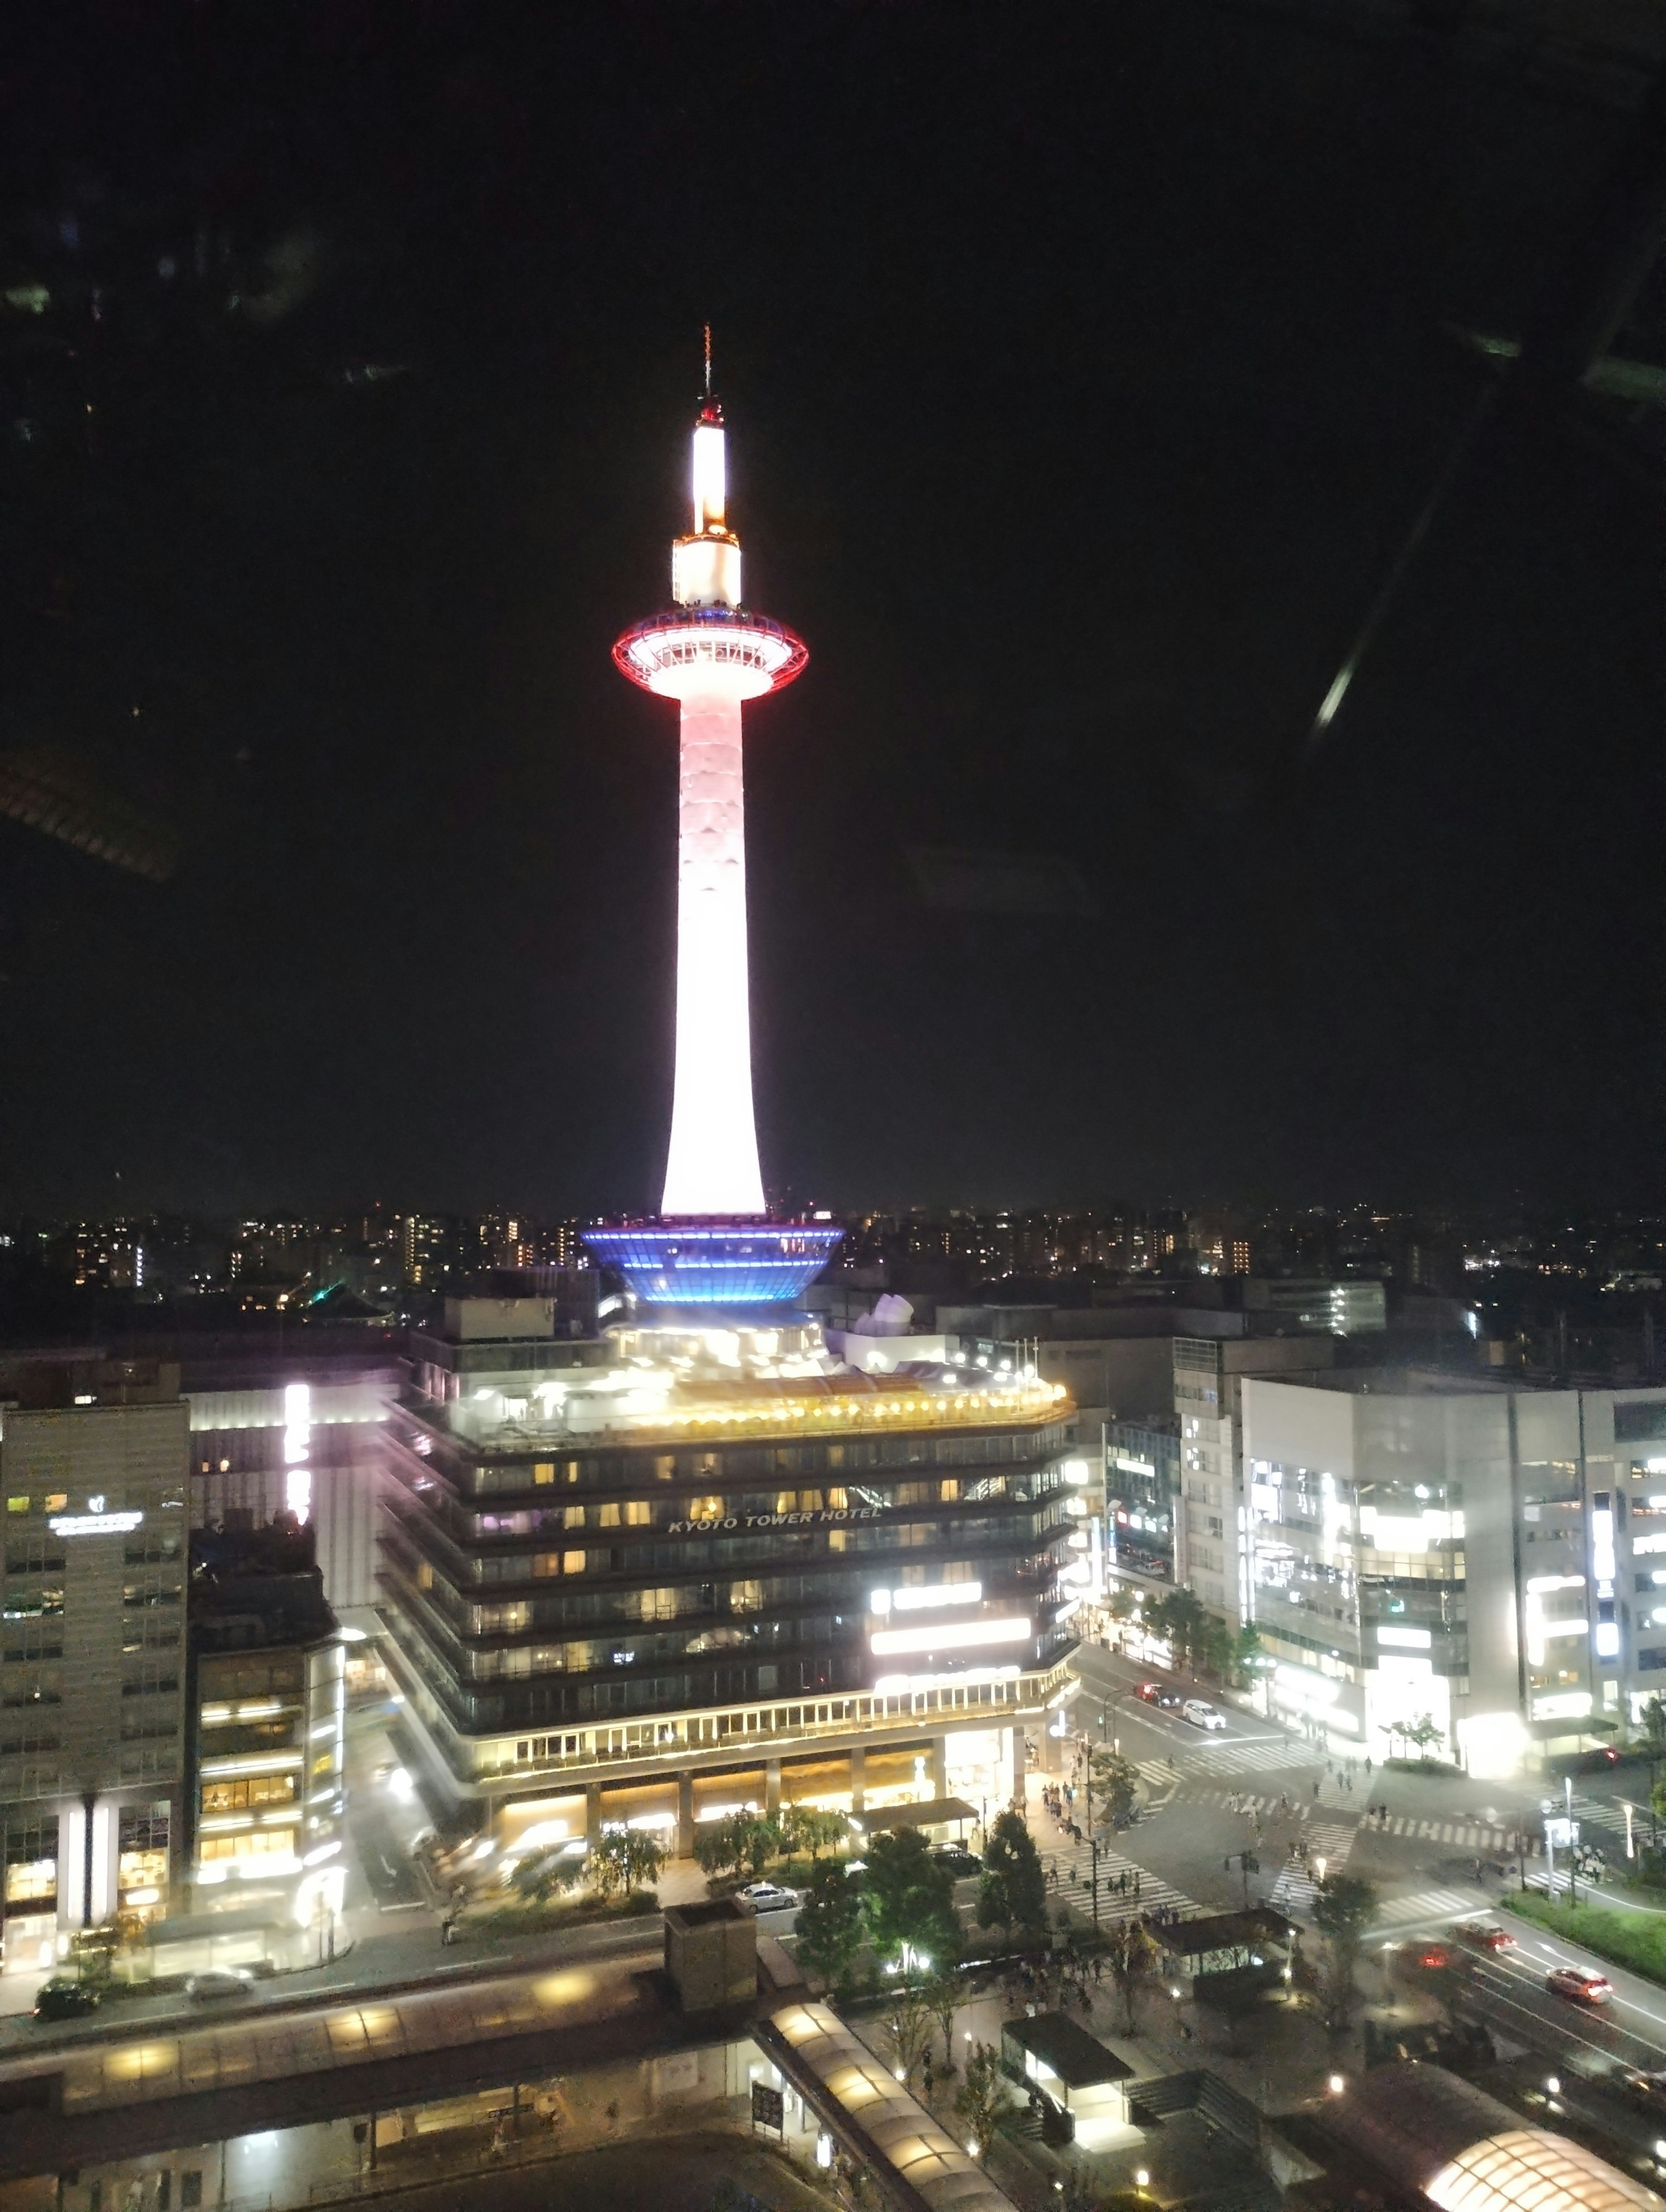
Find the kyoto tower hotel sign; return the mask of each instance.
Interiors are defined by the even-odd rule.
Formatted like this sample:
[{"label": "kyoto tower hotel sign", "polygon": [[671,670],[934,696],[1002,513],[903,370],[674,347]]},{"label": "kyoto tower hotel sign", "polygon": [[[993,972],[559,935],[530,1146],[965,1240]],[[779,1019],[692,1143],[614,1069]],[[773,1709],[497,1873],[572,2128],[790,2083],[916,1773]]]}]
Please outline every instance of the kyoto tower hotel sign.
[{"label": "kyoto tower hotel sign", "polygon": [[768,1221],[755,1131],[751,1059],[742,738],[742,705],[790,684],[807,664],[807,647],[791,630],[743,607],[740,544],[727,521],[725,432],[720,403],[711,391],[708,349],[706,389],[692,436],[692,529],[672,545],[672,609],[635,625],[612,647],[616,665],[636,684],[680,706],[676,1054],[672,1120],[661,1216],[658,1223],[588,1231],[586,1240],[598,1255],[621,1267],[637,1297],[650,1304],[752,1304],[796,1299],[824,1264],[842,1233],[830,1226]]}]

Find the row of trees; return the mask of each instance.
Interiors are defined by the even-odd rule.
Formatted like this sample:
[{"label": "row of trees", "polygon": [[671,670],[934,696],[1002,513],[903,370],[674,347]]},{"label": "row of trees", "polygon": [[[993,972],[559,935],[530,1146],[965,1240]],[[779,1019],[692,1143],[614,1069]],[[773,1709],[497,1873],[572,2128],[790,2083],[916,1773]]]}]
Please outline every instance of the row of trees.
[{"label": "row of trees", "polygon": [[757,1879],[769,1862],[787,1853],[808,1852],[814,1868],[821,1852],[848,1840],[851,1832],[845,1814],[804,1805],[790,1805],[778,1815],[762,1815],[745,1811],[697,1825],[692,1850],[697,1863],[709,1877],[746,1872]]},{"label": "row of trees", "polygon": [[1206,1607],[1189,1588],[1178,1588],[1139,1601],[1129,1590],[1118,1590],[1108,1602],[1113,1618],[1132,1620],[1138,1603],[1140,1624],[1147,1634],[1169,1643],[1175,1668],[1194,1674],[1205,1673],[1225,1682],[1240,1686],[1263,1650],[1259,1634],[1252,1623],[1236,1628]]}]

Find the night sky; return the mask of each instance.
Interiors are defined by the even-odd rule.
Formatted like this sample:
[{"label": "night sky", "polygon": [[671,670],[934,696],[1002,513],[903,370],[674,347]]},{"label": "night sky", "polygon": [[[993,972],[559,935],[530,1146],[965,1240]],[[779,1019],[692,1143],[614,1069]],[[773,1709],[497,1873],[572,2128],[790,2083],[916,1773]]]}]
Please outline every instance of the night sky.
[{"label": "night sky", "polygon": [[[809,641],[806,678],[748,715],[754,1046],[766,1179],[799,1203],[1654,1201],[1658,1194],[1660,811],[1657,433],[1617,411],[1506,412],[1475,449],[1316,761],[1301,741],[1377,585],[1489,371],[1452,330],[1518,334],[1629,126],[1625,81],[1536,68],[1478,36],[1414,36],[1382,10],[1120,0],[1116,5],[328,5],[106,9],[13,19],[0,86],[9,274],[54,287],[52,313],[6,325],[0,427],[0,745],[48,745],[179,836],[179,865],[159,885],[0,822],[0,1210],[514,1206],[550,1215],[653,1206],[669,1117],[676,719],[612,672],[612,636],[666,601],[704,320],[713,323],[750,602]],[[996,914],[933,904],[912,855],[939,848],[1035,858],[1090,911]],[[1662,359],[1657,277],[1615,350]],[[100,319],[58,305],[98,281]]]}]

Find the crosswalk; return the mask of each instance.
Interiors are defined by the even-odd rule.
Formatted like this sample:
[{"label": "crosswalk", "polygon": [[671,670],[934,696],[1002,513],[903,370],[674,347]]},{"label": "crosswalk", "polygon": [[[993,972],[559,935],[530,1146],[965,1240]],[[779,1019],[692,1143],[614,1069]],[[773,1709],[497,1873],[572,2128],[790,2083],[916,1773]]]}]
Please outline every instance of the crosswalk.
[{"label": "crosswalk", "polygon": [[[1213,1806],[1245,1815],[1262,1817],[1317,1814],[1330,1808],[1325,1801],[1283,1793],[1278,1796],[1240,1790],[1195,1790],[1183,1787],[1172,1802],[1182,1806],[1192,1804]],[[1360,1817],[1346,1802],[1335,1808],[1338,1817],[1352,1824]]]},{"label": "crosswalk", "polygon": [[1203,1746],[1186,1757],[1192,1771],[1212,1774],[1234,1774],[1309,1769],[1326,1765],[1324,1753],[1314,1747],[1282,1735],[1265,1738],[1225,1739]]},{"label": "crosswalk", "polygon": [[1280,1910],[1310,1909],[1313,1901],[1317,1879],[1343,1871],[1358,1832],[1354,1825],[1315,1819],[1306,1827],[1304,1837],[1305,1858],[1293,1851],[1274,1885],[1271,1901]]},{"label": "crosswalk", "polygon": [[[1402,1815],[1390,1817],[1386,1822],[1367,1821],[1366,1832],[1449,1844],[1468,1851],[1513,1856],[1516,1850],[1515,1838],[1510,1832],[1496,1827],[1463,1821],[1440,1821]],[[1536,1847],[1529,1845],[1529,1856],[1536,1856]]]},{"label": "crosswalk", "polygon": [[1475,1895],[1448,1887],[1432,1887],[1390,1898],[1381,1902],[1375,1918],[1381,1928],[1407,1925],[1415,1922],[1473,1916],[1478,1909]]},{"label": "crosswalk", "polygon": [[[1098,1855],[1100,1912],[1116,1917],[1161,1906],[1188,1917],[1207,1910],[1173,1885],[1115,1849],[1101,1844]],[[1092,1854],[1088,1844],[1075,1844],[1061,1836],[1052,1849],[1039,1834],[1037,1838],[1044,1870],[1049,1874],[1052,1893],[1085,1912],[1091,1911]]]}]

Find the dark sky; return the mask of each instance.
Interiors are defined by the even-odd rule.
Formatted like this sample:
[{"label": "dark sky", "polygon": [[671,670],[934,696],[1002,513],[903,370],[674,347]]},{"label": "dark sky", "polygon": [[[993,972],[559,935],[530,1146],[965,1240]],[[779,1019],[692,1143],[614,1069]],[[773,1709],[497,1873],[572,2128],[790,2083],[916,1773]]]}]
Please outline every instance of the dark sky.
[{"label": "dark sky", "polygon": [[[704,319],[714,323],[750,599],[807,637],[808,674],[751,717],[747,768],[756,1054],[767,1179],[820,1203],[1655,1200],[1660,1185],[1658,506],[1624,421],[1508,420],[1477,447],[1317,763],[1298,766],[1303,732],[1486,373],[1448,326],[1517,333],[1628,127],[1626,80],[1538,66],[1501,42],[1407,34],[1395,9],[1204,4],[477,7],[327,4],[117,8],[13,23],[0,89],[12,276],[42,272],[55,304],[7,356],[4,414],[37,422],[0,450],[0,744],[51,744],[179,830],[181,861],[157,886],[0,822],[0,1209],[514,1205],[551,1213],[652,1205],[668,1121],[676,725],[611,669],[611,636],[664,599]],[[1066,858],[1097,915],[957,914],[924,902],[908,856],[923,845]],[[1620,350],[1658,348],[1658,304],[1647,295]]]}]

